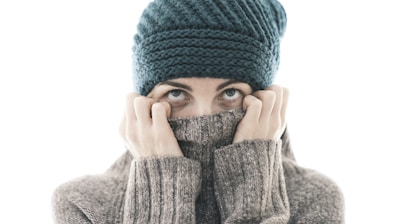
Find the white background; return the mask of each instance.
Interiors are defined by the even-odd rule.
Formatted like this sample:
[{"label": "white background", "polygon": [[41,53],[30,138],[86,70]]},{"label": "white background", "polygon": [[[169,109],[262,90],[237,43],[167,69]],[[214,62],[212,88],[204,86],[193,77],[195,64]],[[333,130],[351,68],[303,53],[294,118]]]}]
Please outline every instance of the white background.
[{"label": "white background", "polygon": [[[0,4],[0,223],[52,223],[50,201],[52,190],[61,183],[85,174],[102,173],[125,150],[118,134],[118,126],[123,110],[125,94],[131,90],[131,45],[138,17],[148,1],[126,0],[104,1],[84,0],[52,1],[4,0]],[[395,223],[398,219],[398,203],[400,196],[398,153],[400,149],[398,137],[400,123],[398,102],[399,90],[399,17],[397,1],[381,0],[306,0],[296,1],[282,0],[288,15],[287,31],[282,43],[281,62],[277,83],[288,87],[291,91],[288,119],[288,123],[297,160],[301,165],[318,170],[334,179],[342,189],[346,200],[346,223]]]}]

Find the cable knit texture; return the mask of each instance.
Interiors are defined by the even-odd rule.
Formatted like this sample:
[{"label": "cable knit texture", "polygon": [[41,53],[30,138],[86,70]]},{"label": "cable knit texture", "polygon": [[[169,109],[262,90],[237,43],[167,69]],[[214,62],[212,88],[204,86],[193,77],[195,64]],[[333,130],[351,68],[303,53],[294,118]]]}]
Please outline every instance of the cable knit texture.
[{"label": "cable knit texture", "polygon": [[133,53],[133,79],[135,90],[142,95],[147,95],[155,85],[163,81],[177,78],[192,77],[207,77],[232,79],[242,81],[250,84],[254,90],[264,89],[271,84],[279,65],[280,39],[283,35],[286,27],[286,13],[280,3],[275,0],[155,0],[145,9],[140,19],[134,40]]},{"label": "cable knit texture", "polygon": [[74,224],[163,223],[202,223],[206,224],[221,223],[291,223],[304,224],[325,223],[329,224],[344,223],[343,208],[343,198],[340,190],[333,181],[315,171],[298,166],[294,159],[287,130],[278,142],[265,140],[254,140],[231,144],[238,123],[244,115],[243,111],[229,111],[199,117],[169,120],[185,157],[150,158],[138,161],[134,160],[127,150],[106,172],[100,175],[85,176],[63,184],[56,189],[53,196],[54,219],[56,223],[65,224],[69,223]]}]

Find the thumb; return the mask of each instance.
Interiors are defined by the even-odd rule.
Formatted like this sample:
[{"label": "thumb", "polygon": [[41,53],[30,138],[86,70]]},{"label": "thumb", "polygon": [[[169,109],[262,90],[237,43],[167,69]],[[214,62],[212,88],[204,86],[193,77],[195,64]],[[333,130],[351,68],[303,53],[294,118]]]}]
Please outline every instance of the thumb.
[{"label": "thumb", "polygon": [[154,124],[165,125],[169,125],[168,120],[166,120],[170,117],[171,113],[171,108],[168,102],[157,102],[152,105],[152,109],[151,110],[153,122]]},{"label": "thumb", "polygon": [[245,117],[242,119],[250,120],[250,122],[256,122],[259,120],[261,113],[262,105],[262,101],[256,97],[252,95],[246,95],[243,101],[243,110],[247,111],[246,112]]}]

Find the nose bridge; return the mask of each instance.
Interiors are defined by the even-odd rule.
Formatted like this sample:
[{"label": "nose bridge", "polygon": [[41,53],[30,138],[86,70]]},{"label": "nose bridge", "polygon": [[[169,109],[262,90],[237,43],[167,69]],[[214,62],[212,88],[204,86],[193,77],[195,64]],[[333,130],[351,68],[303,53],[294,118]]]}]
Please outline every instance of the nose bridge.
[{"label": "nose bridge", "polygon": [[194,112],[195,116],[199,116],[212,114],[214,112],[212,100],[211,100],[206,97],[198,98],[197,102],[193,109],[193,114]]}]

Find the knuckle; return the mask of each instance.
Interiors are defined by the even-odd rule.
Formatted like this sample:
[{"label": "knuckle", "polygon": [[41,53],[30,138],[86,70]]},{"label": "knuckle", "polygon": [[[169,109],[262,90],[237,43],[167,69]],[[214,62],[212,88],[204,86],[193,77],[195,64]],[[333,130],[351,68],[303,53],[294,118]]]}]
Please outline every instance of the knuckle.
[{"label": "knuckle", "polygon": [[275,89],[279,88],[279,86],[275,84],[274,84],[270,85],[270,86],[265,89],[267,90],[277,90]]},{"label": "knuckle", "polygon": [[271,90],[267,90],[262,92],[262,96],[261,98],[263,102],[267,102],[275,99],[276,97],[276,92]]},{"label": "knuckle", "polygon": [[134,100],[135,105],[141,105],[145,103],[146,102],[146,98],[143,96],[137,96],[139,97],[135,97]]},{"label": "knuckle", "polygon": [[153,99],[142,96],[139,96],[135,98],[134,101],[135,108],[147,108],[151,107],[151,106],[154,102],[154,100]]},{"label": "knuckle", "polygon": [[251,99],[255,96],[251,95],[246,95],[248,96],[245,96],[243,100],[247,103],[251,101]]},{"label": "knuckle", "polygon": [[287,95],[289,94],[289,89],[286,87],[282,87],[283,93]]},{"label": "knuckle", "polygon": [[167,102],[161,101],[163,102],[157,102],[163,106],[163,108],[167,109],[170,108],[170,104]]},{"label": "knuckle", "polygon": [[264,96],[262,96],[264,91],[266,90],[260,90],[255,92],[254,91],[253,96],[255,96],[257,98],[261,98]]},{"label": "knuckle", "polygon": [[137,102],[142,104],[145,105],[150,105],[156,102],[157,101],[152,98],[147,97],[143,96],[139,96],[135,98],[135,103],[137,100]]},{"label": "knuckle", "polygon": [[286,100],[288,99],[289,95],[290,95],[289,90],[288,88],[284,87],[283,90],[283,95]]},{"label": "knuckle", "polygon": [[265,91],[263,100],[264,102],[268,102],[272,101],[276,99],[276,93],[274,91],[270,90],[266,91]]},{"label": "knuckle", "polygon": [[245,97],[245,101],[246,100],[248,104],[253,104],[259,102],[261,102],[260,99],[259,99],[256,97],[252,95],[249,95]]},{"label": "knuckle", "polygon": [[165,109],[164,105],[158,102],[157,102],[153,104],[152,105],[152,111],[154,111],[159,112],[164,110]]},{"label": "knuckle", "polygon": [[270,85],[267,89],[268,91],[268,89],[273,90],[280,90],[284,88],[285,87],[275,84]]},{"label": "knuckle", "polygon": [[127,94],[126,97],[127,101],[132,101],[139,96],[139,94],[134,92],[131,92]]},{"label": "knuckle", "polygon": [[253,103],[251,103],[255,106],[253,107],[261,108],[263,103],[262,102],[260,99],[254,99]]},{"label": "knuckle", "polygon": [[276,96],[277,94],[280,95],[283,93],[284,89],[284,87],[276,85],[272,85],[266,89],[265,92],[271,92],[275,93]]},{"label": "knuckle", "polygon": [[265,99],[265,94],[266,90],[259,90],[261,91],[254,92],[254,94],[253,95],[257,98],[263,100],[264,97]]},{"label": "knuckle", "polygon": [[247,107],[256,108],[261,108],[262,106],[262,101],[254,96],[250,96],[250,95],[245,98],[245,102],[247,106]]},{"label": "knuckle", "polygon": [[168,117],[170,112],[170,108],[168,103],[164,102],[157,102],[152,105],[152,113],[156,114],[160,114],[161,115],[162,113],[164,117],[166,115]]}]

